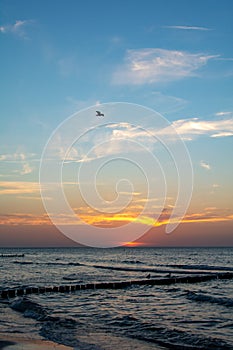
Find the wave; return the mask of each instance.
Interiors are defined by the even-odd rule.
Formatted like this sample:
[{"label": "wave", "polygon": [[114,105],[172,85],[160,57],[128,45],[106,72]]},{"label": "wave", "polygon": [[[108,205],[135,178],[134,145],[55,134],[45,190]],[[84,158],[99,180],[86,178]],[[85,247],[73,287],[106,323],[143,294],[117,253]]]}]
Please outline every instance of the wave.
[{"label": "wave", "polygon": [[165,265],[159,265],[161,266],[165,266],[174,268],[178,268],[192,270],[206,270],[211,271],[209,270],[218,271],[233,271],[233,267],[222,266],[206,265],[200,264],[202,265],[196,264],[190,264],[192,265],[184,264],[167,264]]},{"label": "wave", "polygon": [[232,347],[222,340],[218,338],[207,337],[177,329],[171,329],[164,326],[157,326],[149,323],[143,322],[136,318],[130,315],[128,315],[121,317],[116,317],[109,322],[110,331],[113,329],[121,333],[125,336],[140,340],[150,342],[171,349],[196,349],[194,350],[201,349],[232,349]]},{"label": "wave", "polygon": [[24,254],[0,254],[0,258],[6,258],[19,257],[23,257],[26,255]]},{"label": "wave", "polygon": [[49,317],[51,318],[45,321],[47,322],[42,322],[42,323],[40,331],[40,335],[49,340],[57,343],[61,343],[67,346],[74,347],[79,349],[80,343],[76,338],[77,328],[78,323],[73,319],[69,318],[53,317]]},{"label": "wave", "polygon": [[82,263],[76,262],[61,262],[58,261],[54,262],[50,262],[38,263],[39,265],[44,264],[44,265],[59,266],[85,266],[87,265]]},{"label": "wave", "polygon": [[[171,328],[164,326],[159,326],[153,323],[140,321],[140,319],[129,313],[122,316],[112,317],[106,323],[101,325],[101,331],[103,327],[107,327],[109,333],[116,334],[135,339],[141,340],[171,349],[190,349],[195,350],[202,349],[229,350],[233,347],[221,339],[217,338],[203,336],[176,328]],[[100,347],[94,344],[89,344],[81,342],[77,339],[78,334],[82,334],[88,331],[86,323],[81,322],[72,318],[61,317],[51,315],[52,311],[43,307],[39,304],[25,297],[17,299],[10,304],[12,308],[22,313],[25,317],[29,317],[38,320],[40,327],[40,334],[47,339],[69,346],[84,349],[100,350]]]},{"label": "wave", "polygon": [[141,261],[139,260],[127,260],[129,259],[121,261],[122,264],[145,264]]},{"label": "wave", "polygon": [[232,349],[232,347],[222,340],[217,338],[207,337],[177,329],[171,329],[163,327],[158,327],[149,325],[145,325],[139,331],[138,338],[142,340],[146,340],[171,349],[197,349],[195,350],[202,349],[214,349],[218,350],[222,349]]},{"label": "wave", "polygon": [[68,275],[63,277],[64,280],[76,281],[76,283],[78,279],[79,281],[77,282],[81,283],[84,281],[80,280],[80,275],[78,274],[73,273],[73,274]]},{"label": "wave", "polygon": [[180,269],[176,269],[178,270],[172,269],[172,270],[168,268],[163,269],[159,268],[143,267],[120,266],[102,265],[98,265],[94,264],[96,265],[85,265],[86,267],[90,267],[94,268],[111,270],[137,272],[164,273],[168,274],[170,278],[171,273],[172,274],[183,274],[188,275],[186,274],[192,275],[203,274],[201,275],[208,274],[213,274],[217,272],[217,271],[210,272],[212,271],[199,270],[193,271],[195,270]]},{"label": "wave", "polygon": [[109,326],[116,326],[117,328],[124,329],[124,327],[128,327],[133,326],[139,322],[139,320],[133,316],[129,315],[120,316],[116,317],[109,321],[108,322]]},{"label": "wave", "polygon": [[192,291],[188,291],[187,296],[187,297],[189,300],[193,300],[199,302],[206,302],[214,304],[216,304],[228,307],[233,307],[233,298],[221,297],[215,297],[207,294],[201,293],[197,293]]},{"label": "wave", "polygon": [[29,317],[40,321],[46,320],[47,316],[48,318],[48,313],[41,305],[37,303],[32,301],[26,297],[22,297],[24,298],[19,298],[13,301],[10,305],[10,307],[14,310],[21,312],[25,317]]},{"label": "wave", "polygon": [[60,261],[52,262],[44,262],[22,261],[20,261],[16,260],[12,262],[15,264],[19,264],[23,265],[30,264],[41,265],[58,266],[89,266],[82,263],[76,262],[58,262]]},{"label": "wave", "polygon": [[35,264],[31,261],[13,261],[14,264],[27,265]]},{"label": "wave", "polygon": [[[145,265],[145,263],[139,260],[129,259],[122,260],[120,264],[105,265],[93,264],[89,264],[77,262],[63,262],[56,259],[56,261],[45,262],[27,261],[13,261],[13,263],[18,264],[26,265],[27,264],[44,265],[53,266],[84,266],[88,268],[106,269],[110,270],[121,271],[144,272],[160,273],[185,274],[196,274],[200,273],[205,274],[214,273],[218,271],[233,271],[233,267],[220,266],[202,265],[195,264],[195,265],[191,264],[187,265],[188,264],[157,264],[158,267],[136,266],[139,265]],[[135,266],[129,266],[131,265],[137,265]]]},{"label": "wave", "polygon": [[78,322],[71,318],[64,318],[57,316],[51,315],[51,311],[42,307],[41,305],[33,301],[26,297],[22,297],[15,300],[9,305],[12,309],[22,313],[24,317],[35,319],[41,323],[40,334],[44,337],[49,340],[69,346],[79,346],[80,342],[75,338]]}]

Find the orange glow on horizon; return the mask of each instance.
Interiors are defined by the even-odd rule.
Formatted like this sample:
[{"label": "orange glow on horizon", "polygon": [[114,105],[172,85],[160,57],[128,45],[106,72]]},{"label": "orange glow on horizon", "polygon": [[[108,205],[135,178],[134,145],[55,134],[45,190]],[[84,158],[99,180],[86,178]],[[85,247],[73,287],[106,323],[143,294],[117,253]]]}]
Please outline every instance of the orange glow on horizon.
[{"label": "orange glow on horizon", "polygon": [[141,242],[138,242],[135,241],[131,242],[122,242],[121,244],[122,246],[131,247],[140,247],[145,246],[145,244]]},{"label": "orange glow on horizon", "polygon": [[[107,216],[103,215],[87,215],[80,220],[77,216],[78,221],[74,221],[69,217],[62,215],[58,216],[58,220],[59,224],[66,225],[82,225],[84,221],[89,225],[100,227],[104,227],[109,228],[124,225],[130,223],[134,223],[147,225],[151,227],[158,227],[172,223],[177,223],[179,219],[171,219],[167,218],[155,220],[153,218],[145,216],[139,217],[129,214],[116,214]],[[0,215],[0,225],[53,225],[49,217],[46,213],[41,215],[30,214],[20,213],[13,213],[11,214]],[[203,215],[197,214],[186,215],[182,220],[181,223],[211,223],[229,221],[233,220],[233,214],[222,216],[203,217]]]}]

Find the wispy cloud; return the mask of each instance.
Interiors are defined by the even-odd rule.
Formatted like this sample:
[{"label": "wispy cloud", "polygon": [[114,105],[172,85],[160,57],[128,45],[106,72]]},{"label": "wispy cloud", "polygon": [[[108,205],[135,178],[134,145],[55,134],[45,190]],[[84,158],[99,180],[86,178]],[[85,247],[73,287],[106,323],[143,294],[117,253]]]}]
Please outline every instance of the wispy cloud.
[{"label": "wispy cloud", "polygon": [[86,135],[83,143],[78,146],[67,148],[65,140],[62,144],[58,134],[57,142],[54,142],[53,160],[62,160],[68,166],[73,163],[88,163],[111,155],[124,154],[126,151],[132,154],[145,152],[145,150],[153,152],[154,148],[157,147],[159,139],[170,143],[178,141],[177,133],[183,141],[192,141],[201,136],[214,138],[219,137],[228,137],[233,135],[233,119],[220,119],[215,117],[213,120],[202,120],[198,118],[194,118],[180,119],[172,122],[171,124],[167,123],[162,127],[161,125],[148,130],[140,126],[136,126],[126,122],[106,124],[104,128],[96,129],[95,136],[91,133]]},{"label": "wispy cloud", "polygon": [[[154,215],[152,214],[148,216],[137,216],[141,213],[137,210],[129,208],[127,211],[114,214],[108,213],[101,214],[85,207],[81,208],[79,206],[78,210],[74,209],[78,216],[63,214],[55,215],[57,214],[50,213],[60,224],[67,225],[82,225],[83,221],[91,225],[106,227],[115,227],[127,223],[134,222],[134,223],[157,227],[169,224],[169,221],[171,212],[171,208],[165,208],[157,220],[154,219]],[[229,210],[220,210],[215,207],[207,207],[201,212],[188,213],[183,219],[181,223],[209,223],[229,221],[233,221],[233,213]],[[46,213],[38,214],[14,212],[12,213],[4,214],[0,215],[0,225],[51,225],[52,223]],[[176,218],[172,220],[175,222]]]},{"label": "wispy cloud", "polygon": [[[135,222],[134,223],[157,227],[165,225],[169,223],[171,213],[171,209],[165,209],[158,219],[154,219],[153,215],[147,216],[138,216],[139,213],[129,210],[126,212],[114,214],[105,214],[93,213],[89,212],[83,215],[80,215],[80,218],[87,223],[91,225],[105,227],[114,227],[122,225],[125,223]],[[181,223],[198,223],[202,222],[205,223],[209,223],[229,221],[233,221],[233,214],[225,212],[221,213],[215,213],[217,212],[216,208],[206,208],[203,212],[197,213],[191,213],[186,215],[183,219]],[[177,218],[173,218],[172,222],[176,222]],[[70,224],[67,221],[66,224]]]},{"label": "wispy cloud", "polygon": [[[42,214],[22,213],[10,213],[8,214],[0,214],[0,225],[10,225],[14,226],[23,225],[23,226],[28,225],[32,226],[35,225],[53,225],[53,224],[49,218],[49,215],[46,213]],[[82,224],[82,220],[77,220],[75,216],[63,214],[57,215],[53,213],[50,213],[56,221],[57,223],[65,225],[78,225]]]},{"label": "wispy cloud", "polygon": [[198,118],[192,118],[190,119],[183,119],[175,121],[172,124],[178,133],[185,139],[192,140],[195,136],[202,135],[207,135],[211,137],[225,137],[233,135],[233,119],[215,120],[201,120]]},{"label": "wispy cloud", "polygon": [[233,135],[233,119],[215,120],[201,120],[198,118],[191,118],[189,119],[182,119],[172,122],[170,127],[165,128],[158,130],[151,130],[148,132],[139,127],[132,126],[126,123],[114,124],[108,126],[108,128],[112,128],[112,138],[114,140],[127,138],[130,139],[136,139],[141,142],[145,141],[155,143],[155,136],[161,136],[166,135],[169,142],[169,136],[171,141],[172,141],[175,135],[175,132],[179,134],[184,140],[192,140],[199,136],[203,135],[211,137],[224,137]]},{"label": "wispy cloud", "polygon": [[0,33],[5,34],[11,33],[24,39],[27,39],[28,37],[26,31],[26,27],[34,21],[30,20],[16,20],[14,24],[9,24],[0,26]]},{"label": "wispy cloud", "polygon": [[65,156],[64,152],[60,152],[58,156],[62,158],[65,157],[65,163],[70,163],[74,162],[81,163],[90,162],[97,159],[111,155],[124,153],[127,148],[127,153],[143,152],[145,146],[147,150],[153,150],[159,138],[166,139],[166,142],[173,142],[177,140],[177,133],[185,141],[192,141],[201,136],[216,138],[233,136],[233,119],[202,120],[198,118],[192,118],[188,119],[180,119],[173,122],[166,127],[158,129],[150,129],[149,131],[138,126],[134,126],[128,123],[120,123],[110,124],[105,126],[105,132],[100,134],[96,137],[89,140],[93,146],[92,152],[87,157],[85,151],[75,153],[70,150],[70,153]]},{"label": "wispy cloud", "polygon": [[[22,181],[0,181],[0,195],[26,195],[35,196],[41,198],[40,193],[40,187],[42,187],[46,189],[56,188],[60,186],[60,184],[55,183],[39,184],[38,182]],[[67,186],[77,186],[77,182],[68,182],[64,181],[61,186],[63,186],[67,188]],[[32,198],[36,198],[34,197],[29,197]]]},{"label": "wispy cloud", "polygon": [[34,158],[36,154],[34,153],[30,153],[17,152],[13,153],[9,153],[1,154],[0,157],[0,161],[13,162],[21,162],[27,160],[25,159],[30,159]]},{"label": "wispy cloud", "polygon": [[32,173],[32,172],[34,169],[35,168],[31,167],[29,163],[25,162],[24,164],[23,162],[22,169],[20,172],[21,175],[24,175]]},{"label": "wispy cloud", "polygon": [[233,116],[233,111],[221,111],[219,113],[218,111],[215,115],[220,117],[224,116],[222,117],[227,116]]},{"label": "wispy cloud", "polygon": [[212,30],[212,29],[205,27],[196,26],[180,25],[172,25],[170,26],[163,26],[163,28],[174,29],[182,30],[186,30],[203,31],[208,31]]},{"label": "wispy cloud", "polygon": [[206,162],[205,161],[201,161],[200,164],[201,167],[207,170],[211,170],[211,166]]},{"label": "wispy cloud", "polygon": [[233,132],[220,132],[218,133],[211,136],[211,137],[215,138],[224,137],[233,136]]},{"label": "wispy cloud", "polygon": [[124,63],[117,68],[113,75],[113,79],[112,80],[114,84],[130,84],[135,85],[174,81],[188,77],[196,76],[198,69],[207,64],[208,61],[219,56],[208,55],[201,53],[195,54],[183,51],[168,50],[157,48],[146,48],[148,49],[129,50],[127,51]]},{"label": "wispy cloud", "polygon": [[49,219],[47,214],[40,215],[20,213],[14,213],[10,214],[4,214],[0,215],[0,225],[9,225],[13,226],[22,225],[50,225],[52,224],[50,220]]},{"label": "wispy cloud", "polygon": [[34,169],[34,167],[30,165],[31,160],[32,161],[34,162],[37,161],[38,163],[39,159],[35,159],[36,154],[32,153],[14,152],[16,153],[8,154],[4,154],[0,155],[0,161],[3,162],[12,163],[16,163],[21,165],[21,169],[18,169],[14,171],[14,173],[18,173],[21,175],[31,174]]},{"label": "wispy cloud", "polygon": [[40,192],[39,184],[36,182],[31,182],[15,181],[17,182],[11,181],[3,181],[1,182],[0,183],[0,195],[5,195],[30,194],[39,194]]}]

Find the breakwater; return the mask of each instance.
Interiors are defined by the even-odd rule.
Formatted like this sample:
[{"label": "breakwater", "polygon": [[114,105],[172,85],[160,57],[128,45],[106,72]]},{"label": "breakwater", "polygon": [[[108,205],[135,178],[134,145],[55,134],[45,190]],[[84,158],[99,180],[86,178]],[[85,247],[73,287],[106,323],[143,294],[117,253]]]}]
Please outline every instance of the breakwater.
[{"label": "breakwater", "polygon": [[212,280],[217,279],[233,279],[233,272],[223,272],[225,273],[220,273],[205,275],[185,276],[173,277],[150,279],[132,280],[128,281],[114,282],[104,282],[81,284],[61,285],[59,286],[31,287],[12,289],[6,289],[0,291],[0,298],[13,298],[17,296],[20,296],[32,294],[55,293],[69,293],[83,290],[104,289],[121,289],[126,288],[132,286],[149,285],[153,286],[160,285],[169,285],[179,283],[198,283]]}]

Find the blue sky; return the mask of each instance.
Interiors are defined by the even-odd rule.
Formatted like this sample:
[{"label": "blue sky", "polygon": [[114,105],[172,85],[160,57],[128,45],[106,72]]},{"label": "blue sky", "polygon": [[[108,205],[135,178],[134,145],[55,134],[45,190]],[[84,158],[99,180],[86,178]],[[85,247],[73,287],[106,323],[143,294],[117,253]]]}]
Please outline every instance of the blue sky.
[{"label": "blue sky", "polygon": [[[190,152],[195,176],[192,208],[193,212],[198,212],[198,208],[215,208],[214,211],[228,216],[232,214],[232,182],[233,170],[232,159],[233,111],[233,48],[232,44],[233,26],[233,4],[232,0],[172,1],[167,0],[125,1],[32,1],[0,0],[0,35],[1,57],[0,73],[1,117],[0,145],[1,189],[10,188],[9,182],[19,187],[28,182],[32,184],[38,182],[39,162],[44,146],[53,130],[70,115],[82,109],[99,103],[112,102],[126,102],[140,104],[158,111],[170,121],[184,140]],[[10,196],[2,198],[3,208],[0,215],[20,213],[19,206],[30,212],[30,205],[12,198],[13,188]],[[42,212],[40,205],[36,201],[31,205]],[[8,195],[3,191],[2,196]]]}]

